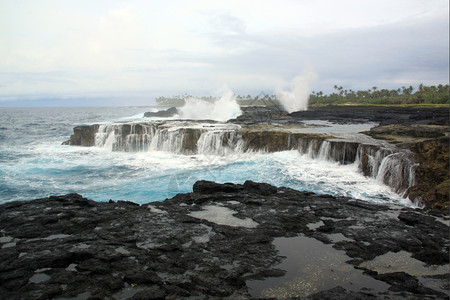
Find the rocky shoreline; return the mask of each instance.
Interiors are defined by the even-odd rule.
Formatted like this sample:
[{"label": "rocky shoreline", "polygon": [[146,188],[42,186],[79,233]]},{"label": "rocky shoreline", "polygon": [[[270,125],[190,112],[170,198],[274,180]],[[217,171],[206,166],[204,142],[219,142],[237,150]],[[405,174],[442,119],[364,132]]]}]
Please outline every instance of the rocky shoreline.
[{"label": "rocky shoreline", "polygon": [[[365,176],[382,177],[384,183],[403,196],[427,206],[446,210],[450,209],[449,145],[450,127],[449,121],[450,113],[448,108],[369,106],[328,106],[312,107],[308,110],[289,114],[274,105],[265,107],[243,107],[243,115],[224,124],[212,121],[197,121],[181,120],[122,123],[116,123],[106,126],[96,124],[74,127],[74,134],[63,144],[77,146],[95,146],[99,135],[103,137],[100,147],[113,136],[112,151],[149,151],[153,146],[154,150],[172,151],[178,154],[211,154],[218,155],[232,151],[263,151],[272,152],[296,149],[303,154],[307,153],[316,158],[325,146],[329,148],[328,159],[345,164],[357,163],[360,170]],[[328,134],[309,133],[303,129],[308,126],[304,122],[310,120],[323,120],[339,124],[359,124],[374,123],[379,125],[363,132],[367,138],[372,137],[371,141],[346,140],[341,137]],[[391,166],[398,165],[402,167],[398,170],[387,170],[385,175],[377,173],[384,158],[397,154],[396,162],[391,162]],[[202,140],[204,133],[208,134],[208,141]],[[212,144],[221,149],[211,149]],[[205,144],[199,147],[201,140]],[[161,111],[164,116],[167,111]]]},{"label": "rocky shoreline", "polygon": [[[165,201],[140,205],[124,201],[104,203],[88,200],[77,194],[57,196],[25,202],[14,202],[0,205],[0,299],[234,299],[263,298],[330,299],[449,299],[449,215],[439,210],[376,205],[353,199],[314,194],[248,181],[241,185],[200,181],[195,184],[192,193],[178,195]],[[296,253],[285,252],[294,249]]]}]

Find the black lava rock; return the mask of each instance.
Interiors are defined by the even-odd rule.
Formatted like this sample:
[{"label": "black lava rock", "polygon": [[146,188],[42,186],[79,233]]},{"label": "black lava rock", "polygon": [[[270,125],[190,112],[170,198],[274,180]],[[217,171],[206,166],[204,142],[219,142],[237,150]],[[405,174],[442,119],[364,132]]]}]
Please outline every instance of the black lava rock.
[{"label": "black lava rock", "polygon": [[[195,184],[193,194],[180,194],[166,201],[139,205],[124,201],[96,202],[75,194],[56,196],[24,202],[13,202],[0,205],[0,299],[56,299],[60,298],[95,299],[171,299],[189,297],[197,299],[226,298],[230,299],[259,297],[257,292],[249,290],[249,281],[271,278],[284,279],[287,273],[280,265],[286,258],[280,254],[275,242],[278,237],[307,237],[321,241],[323,247],[332,245],[337,253],[345,253],[347,264],[360,268],[360,264],[389,252],[406,251],[425,264],[447,264],[449,252],[448,215],[435,216],[420,210],[371,204],[353,199],[320,195],[248,181],[241,185],[202,181]],[[400,292],[402,297],[414,299],[448,299],[448,294],[427,284],[423,276],[398,271],[382,274],[366,268],[365,275],[388,287],[382,291],[369,287],[355,291],[339,286],[306,294],[306,299],[398,299]],[[448,273],[434,276],[432,280],[443,286],[448,278]]]}]

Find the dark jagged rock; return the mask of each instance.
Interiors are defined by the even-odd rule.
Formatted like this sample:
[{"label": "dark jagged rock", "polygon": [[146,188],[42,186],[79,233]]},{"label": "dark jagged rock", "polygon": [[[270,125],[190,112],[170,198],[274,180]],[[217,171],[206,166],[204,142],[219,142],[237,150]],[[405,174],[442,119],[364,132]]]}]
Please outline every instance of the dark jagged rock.
[{"label": "dark jagged rock", "polygon": [[450,208],[450,172],[449,168],[450,164],[449,157],[449,136],[441,138],[429,140],[412,144],[409,149],[415,153],[415,157],[419,165],[416,171],[416,175],[419,179],[416,184],[408,190],[408,195],[412,198],[420,198],[427,206],[440,208],[448,211]]},{"label": "dark jagged rock", "polygon": [[430,125],[440,125],[449,126],[450,112],[448,108],[442,107],[411,107],[389,106],[331,106],[315,106],[309,107],[307,111],[294,112],[288,115],[299,120],[326,120],[337,123],[360,123],[375,122],[381,125],[400,124],[406,124],[411,125],[415,124]]},{"label": "dark jagged rock", "polygon": [[156,112],[146,112],[144,113],[144,117],[148,117],[146,118],[153,117],[172,117],[178,114],[178,111],[176,107],[171,107],[165,110],[161,110]]},{"label": "dark jagged rock", "polygon": [[[297,291],[304,299],[448,299],[449,295],[445,288],[449,276],[448,263],[449,247],[448,216],[441,211],[382,206],[346,198],[302,192],[249,181],[241,185],[200,181],[194,184],[193,194],[179,194],[173,198],[140,206],[127,201],[94,202],[76,194],[57,196],[25,202],[13,202],[0,205],[0,299],[57,299],[61,298],[94,299],[171,299],[188,297],[199,299],[265,297],[262,291],[248,289],[252,282],[263,279],[264,285],[269,284],[272,277],[278,280],[292,280],[280,264],[284,259],[275,240],[279,237],[303,237],[305,241],[315,241],[331,249],[326,258],[309,253],[306,259],[314,274],[306,273],[296,280],[309,280],[308,287],[314,287],[321,274],[342,271],[329,269],[336,261],[323,265],[323,260],[340,255],[342,264],[350,266],[346,272],[371,283],[350,284],[345,273],[340,273],[340,283],[323,288]],[[378,271],[364,264],[392,252],[408,253],[407,261],[428,265],[433,264],[438,273],[429,274],[420,269],[412,271],[393,266],[385,273]],[[280,291],[277,297],[285,295]]]},{"label": "dark jagged rock", "polygon": [[194,193],[205,194],[210,194],[222,192],[229,193],[237,193],[243,190],[242,186],[237,185],[232,183],[227,183],[221,184],[209,181],[197,181],[193,186],[193,191]]},{"label": "dark jagged rock", "polygon": [[288,113],[280,106],[273,105],[262,107],[257,106],[243,107],[242,110],[243,114],[228,122],[247,125],[251,125],[264,123],[277,124],[298,124],[305,120],[326,120],[332,122],[341,124],[352,123],[364,123],[371,122],[380,123],[380,125],[403,124],[441,125],[448,126],[449,122],[450,112],[448,108],[438,107],[411,107],[389,106],[357,106],[345,105],[311,106],[305,111],[300,111]]},{"label": "dark jagged rock", "polygon": [[416,172],[417,182],[406,191],[405,195],[417,200],[429,207],[435,207],[446,210],[450,209],[450,200],[449,141],[450,132],[449,121],[449,110],[444,108],[428,109],[415,109],[409,108],[401,118],[400,109],[396,113],[400,118],[395,123],[394,120],[381,122],[381,125],[373,128],[365,134],[377,139],[383,140],[409,150],[414,154],[414,159],[418,165]]},{"label": "dark jagged rock", "polygon": [[414,125],[395,124],[391,125],[387,125],[379,126],[372,128],[369,132],[365,132],[366,134],[378,139],[382,139],[390,142],[394,144],[406,143],[411,141],[416,142],[444,137],[448,134],[450,130],[448,126],[428,125]]},{"label": "dark jagged rock", "polygon": [[63,145],[82,146],[94,146],[95,144],[95,135],[98,131],[99,125],[95,124],[96,125],[88,126],[76,126],[74,129],[74,133],[75,134],[71,135],[70,140],[67,141],[63,143]]},{"label": "dark jagged rock", "polygon": [[297,124],[302,123],[294,118],[291,117],[282,107],[275,105],[271,105],[267,106],[255,106],[241,107],[242,114],[234,119],[229,120],[228,122],[236,124],[246,125],[269,124]]}]

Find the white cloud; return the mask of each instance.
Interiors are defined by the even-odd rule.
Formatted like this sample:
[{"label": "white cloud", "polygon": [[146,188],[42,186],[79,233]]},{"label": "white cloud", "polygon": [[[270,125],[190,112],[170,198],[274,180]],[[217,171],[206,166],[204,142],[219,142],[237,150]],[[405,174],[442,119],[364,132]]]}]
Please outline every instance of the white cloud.
[{"label": "white cloud", "polygon": [[272,91],[279,80],[289,80],[307,65],[312,65],[320,77],[316,88],[326,90],[327,86],[348,84],[351,89],[384,84],[400,85],[404,82],[448,82],[448,0],[423,1],[415,0],[380,1],[332,0],[273,1],[267,0],[255,1],[143,1],[81,1],[24,0],[26,1],[0,1],[0,99],[23,95],[52,94],[56,95],[131,92],[156,90],[169,95],[181,92],[193,94],[209,93],[225,83],[237,91]]}]

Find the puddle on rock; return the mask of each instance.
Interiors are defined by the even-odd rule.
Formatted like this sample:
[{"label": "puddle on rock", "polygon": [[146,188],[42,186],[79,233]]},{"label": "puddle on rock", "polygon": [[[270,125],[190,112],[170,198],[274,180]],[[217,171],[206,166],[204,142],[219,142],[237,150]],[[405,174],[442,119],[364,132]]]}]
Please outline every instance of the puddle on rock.
[{"label": "puddle on rock", "polygon": [[65,270],[75,272],[79,271],[76,269],[77,264],[71,263],[73,264],[70,264],[67,268],[66,266]]},{"label": "puddle on rock", "polygon": [[341,233],[336,233],[332,234],[328,234],[327,237],[334,243],[335,243],[343,241],[353,241],[352,239],[348,238]]},{"label": "puddle on rock", "polygon": [[405,251],[400,251],[396,253],[392,252],[381,255],[370,261],[363,262],[360,266],[361,267],[375,271],[381,274],[397,272],[404,272],[414,276],[418,277],[420,283],[424,286],[446,294],[450,296],[450,292],[445,285],[448,284],[448,279],[444,278],[442,279],[432,278],[432,276],[446,274],[450,274],[450,268],[449,264],[445,265],[436,265],[428,266],[424,263],[412,257],[411,254]]},{"label": "puddle on rock", "polygon": [[423,277],[419,277],[419,282],[425,287],[438,291],[447,295],[450,296],[450,289],[449,287],[450,283],[448,279],[448,277],[440,278],[425,277],[427,276]]},{"label": "puddle on rock", "polygon": [[29,282],[32,283],[39,283],[47,281],[51,278],[50,276],[45,274],[40,273],[36,273],[38,274],[35,274],[29,278]]},{"label": "puddle on rock", "polygon": [[113,299],[129,299],[135,295],[139,290],[138,288],[133,286],[128,286],[130,287],[126,287],[121,290],[113,295]]},{"label": "puddle on rock", "polygon": [[404,272],[409,274],[413,276],[421,276],[432,275],[445,274],[450,272],[450,268],[448,264],[441,266],[426,266],[426,264],[416,259],[411,257],[411,253],[405,251],[401,251],[396,253],[392,252],[389,252],[383,255],[381,255],[370,261],[363,262],[360,267],[366,268],[381,273]]},{"label": "puddle on rock", "polygon": [[15,238],[8,236],[2,236],[4,237],[0,237],[0,243],[9,243]]},{"label": "puddle on rock", "polygon": [[204,219],[211,222],[215,223],[219,225],[224,225],[233,227],[256,228],[259,224],[248,217],[243,219],[233,216],[238,213],[226,207],[224,207],[214,205],[207,205],[203,206],[201,211],[195,211],[188,214],[190,216],[200,219]]},{"label": "puddle on rock", "polygon": [[346,263],[350,258],[342,251],[332,248],[332,245],[325,244],[313,238],[301,236],[292,238],[275,238],[274,243],[280,255],[287,257],[278,265],[273,267],[277,269],[282,269],[287,271],[285,275],[281,277],[272,277],[261,280],[251,280],[246,282],[252,297],[275,298],[284,298],[303,297],[338,286],[355,291],[359,291],[364,288],[377,292],[385,291],[390,285],[363,274],[361,270],[356,269],[351,265]]},{"label": "puddle on rock", "polygon": [[91,293],[89,291],[81,293],[74,297],[60,297],[54,299],[56,300],[87,300],[90,296],[91,298]]},{"label": "puddle on rock", "polygon": [[313,230],[313,231],[321,227],[322,226],[326,225],[325,224],[321,219],[320,221],[313,223],[308,223],[307,225],[308,229]]}]

